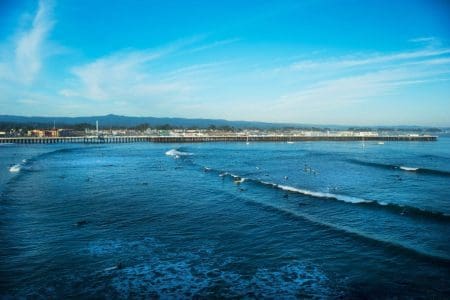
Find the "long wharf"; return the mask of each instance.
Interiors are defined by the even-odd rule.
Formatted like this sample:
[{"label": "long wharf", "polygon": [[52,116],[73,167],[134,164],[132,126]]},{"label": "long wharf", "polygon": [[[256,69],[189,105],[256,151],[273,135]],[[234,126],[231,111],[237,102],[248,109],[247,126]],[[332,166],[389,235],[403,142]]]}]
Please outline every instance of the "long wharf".
[{"label": "long wharf", "polygon": [[0,138],[0,143],[36,144],[76,143],[92,144],[107,143],[135,143],[142,142],[165,143],[186,143],[209,142],[289,142],[330,141],[405,141],[418,142],[437,141],[437,136],[421,135],[377,136],[321,136],[305,136],[273,135],[263,135],[253,136],[235,135],[233,136],[94,136],[72,137],[4,137]]}]

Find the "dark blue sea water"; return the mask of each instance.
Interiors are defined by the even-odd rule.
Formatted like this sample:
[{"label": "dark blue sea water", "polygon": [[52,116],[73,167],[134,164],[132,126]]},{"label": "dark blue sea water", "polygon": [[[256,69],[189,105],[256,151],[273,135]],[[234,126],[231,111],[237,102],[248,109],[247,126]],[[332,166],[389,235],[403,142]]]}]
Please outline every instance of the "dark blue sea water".
[{"label": "dark blue sea water", "polygon": [[49,145],[0,145],[0,297],[66,298],[156,297],[169,298],[212,297],[259,297],[277,298],[304,297],[321,298],[450,297],[450,138],[441,138],[436,142],[387,142],[382,145],[375,142],[342,142],[242,143],[164,144]]}]

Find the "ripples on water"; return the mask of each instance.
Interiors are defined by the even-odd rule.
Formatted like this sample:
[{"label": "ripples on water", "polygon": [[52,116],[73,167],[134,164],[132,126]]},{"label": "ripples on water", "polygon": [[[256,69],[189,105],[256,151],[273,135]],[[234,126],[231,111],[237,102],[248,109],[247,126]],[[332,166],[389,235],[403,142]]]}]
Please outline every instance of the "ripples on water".
[{"label": "ripples on water", "polygon": [[325,298],[348,297],[448,297],[450,293],[450,140],[442,137],[437,143],[366,143],[364,149],[359,142],[267,143],[214,143],[177,145],[163,144],[53,145],[9,145],[0,147],[0,295],[7,297],[145,297],[260,297],[279,298],[302,297]]}]

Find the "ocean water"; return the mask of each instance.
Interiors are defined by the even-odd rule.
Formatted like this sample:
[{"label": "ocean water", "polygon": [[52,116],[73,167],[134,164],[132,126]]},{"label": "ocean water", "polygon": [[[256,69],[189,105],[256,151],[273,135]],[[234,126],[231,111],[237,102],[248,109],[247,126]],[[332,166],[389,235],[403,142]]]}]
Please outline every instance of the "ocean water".
[{"label": "ocean water", "polygon": [[87,145],[0,145],[0,297],[63,298],[159,297],[164,298],[220,297],[275,298],[415,298],[450,298],[450,138],[441,138],[436,142],[387,142],[383,145],[373,142],[333,142],[249,143],[155,144],[150,143]]}]

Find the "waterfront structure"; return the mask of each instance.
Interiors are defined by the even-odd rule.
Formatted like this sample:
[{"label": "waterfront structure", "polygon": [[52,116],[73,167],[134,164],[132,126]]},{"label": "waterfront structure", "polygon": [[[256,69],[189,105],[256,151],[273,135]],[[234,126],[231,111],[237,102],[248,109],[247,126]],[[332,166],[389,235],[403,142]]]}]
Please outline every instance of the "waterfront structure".
[{"label": "waterfront structure", "polygon": [[372,141],[436,141],[438,137],[429,135],[410,135],[388,136],[341,136],[337,135],[319,136],[278,135],[243,135],[221,136],[102,136],[67,137],[16,137],[0,138],[0,143],[40,144],[69,143],[126,143],[143,142],[166,143],[184,143],[207,142],[275,142],[329,141],[363,141],[367,142]]}]

